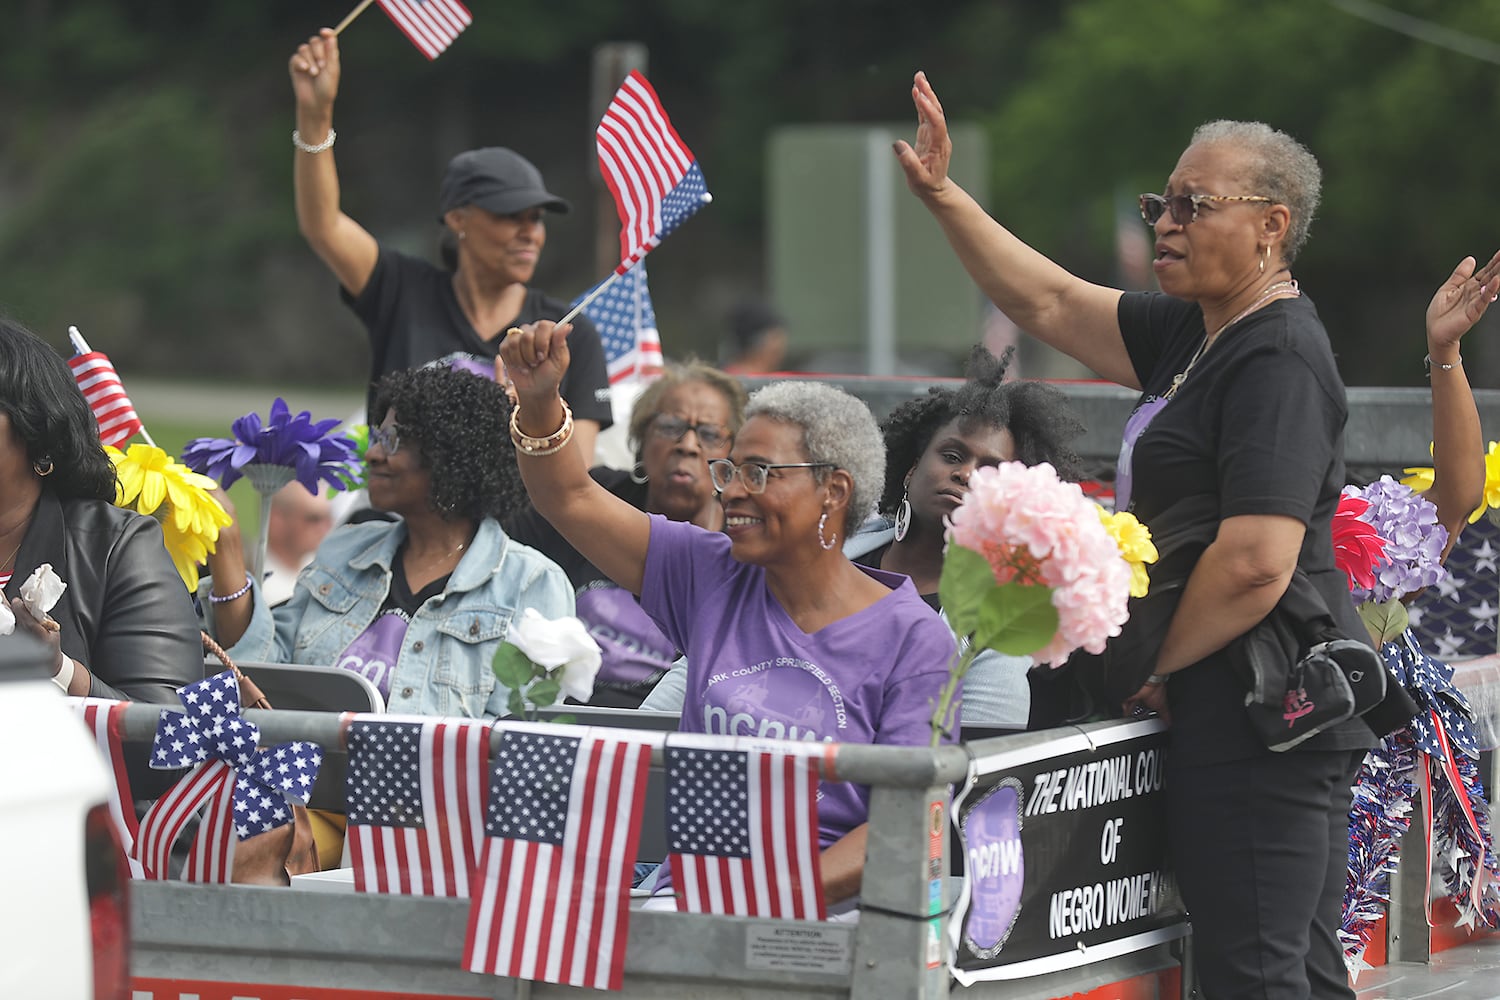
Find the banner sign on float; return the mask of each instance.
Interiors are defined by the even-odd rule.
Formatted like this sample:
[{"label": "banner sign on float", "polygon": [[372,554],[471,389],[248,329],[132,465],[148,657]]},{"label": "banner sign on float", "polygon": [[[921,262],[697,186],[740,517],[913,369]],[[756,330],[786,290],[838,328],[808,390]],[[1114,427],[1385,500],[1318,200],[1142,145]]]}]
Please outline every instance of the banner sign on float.
[{"label": "banner sign on float", "polygon": [[1163,792],[1166,736],[1164,723],[1153,719],[1069,732],[1061,737],[974,760],[969,787],[954,800],[953,813],[965,868],[964,884],[952,923],[952,975],[964,986],[982,980],[1016,979],[1072,968],[1150,947],[1186,935],[1188,926],[1172,873],[1167,868]]}]

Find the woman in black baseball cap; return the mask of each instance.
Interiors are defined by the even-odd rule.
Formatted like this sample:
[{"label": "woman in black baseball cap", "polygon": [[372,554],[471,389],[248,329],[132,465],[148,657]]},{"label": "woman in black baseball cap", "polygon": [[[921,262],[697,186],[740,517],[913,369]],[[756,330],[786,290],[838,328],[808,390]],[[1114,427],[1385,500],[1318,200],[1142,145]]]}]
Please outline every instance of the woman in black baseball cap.
[{"label": "woman in black baseball cap", "polygon": [[[372,350],[371,383],[386,373],[457,355],[475,356],[489,367],[505,331],[520,324],[563,317],[569,305],[529,286],[546,240],[545,214],[569,212],[568,202],[547,190],[541,172],[520,154],[498,146],[461,152],[449,163],[439,191],[440,217],[457,252],[447,270],[381,245],[372,234],[341,210],[331,117],[340,79],[339,45],[331,30],[325,29],[297,49],[289,63],[296,103],[297,127],[293,134],[296,208],[300,232],[341,283],[343,299],[367,326]],[[598,432],[612,423],[606,362],[598,334],[586,317],[579,316],[568,339],[574,362],[563,393],[574,413],[576,432],[590,455]]]}]

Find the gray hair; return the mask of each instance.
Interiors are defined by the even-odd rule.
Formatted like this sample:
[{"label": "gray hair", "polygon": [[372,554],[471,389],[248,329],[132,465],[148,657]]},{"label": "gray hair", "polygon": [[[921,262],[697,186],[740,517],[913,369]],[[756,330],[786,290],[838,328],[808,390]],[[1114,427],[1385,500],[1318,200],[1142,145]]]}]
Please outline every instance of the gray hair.
[{"label": "gray hair", "polygon": [[[885,475],[885,444],[874,416],[862,400],[832,385],[814,381],[781,381],[762,387],[750,395],[745,413],[746,419],[757,416],[795,425],[802,430],[802,443],[808,461],[829,463],[848,472],[854,482],[844,527],[845,537],[851,535],[874,509],[883,487]],[[819,483],[826,478],[826,470],[813,470],[825,474],[818,477]]]},{"label": "gray hair", "polygon": [[1217,120],[1200,125],[1193,134],[1191,144],[1217,145],[1222,144],[1234,147],[1241,157],[1248,175],[1244,178],[1254,190],[1248,193],[1263,195],[1289,207],[1291,218],[1282,253],[1287,263],[1291,263],[1306,242],[1309,229],[1319,203],[1321,190],[1321,170],[1314,155],[1297,139],[1264,123],[1227,120]]}]

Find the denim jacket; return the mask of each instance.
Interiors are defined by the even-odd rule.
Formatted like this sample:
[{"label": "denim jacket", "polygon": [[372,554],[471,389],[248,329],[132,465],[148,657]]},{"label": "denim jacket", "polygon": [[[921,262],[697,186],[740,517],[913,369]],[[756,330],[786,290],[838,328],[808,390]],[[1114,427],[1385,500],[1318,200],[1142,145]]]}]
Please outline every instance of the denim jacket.
[{"label": "denim jacket", "polygon": [[[485,519],[442,592],[426,601],[412,617],[392,674],[388,709],[395,713],[493,718],[505,714],[509,690],[498,685],[491,668],[493,656],[506,636],[511,618],[530,606],[548,619],[574,615],[574,592],[563,570],[537,551],[510,539],[494,520]],[[390,590],[392,561],[407,532],[404,523],[374,522],[340,527],[321,544],[314,560],[298,577],[292,598],[272,611],[256,586],[254,614],[245,634],[229,652],[239,661],[337,665],[345,649],[374,621]]]}]

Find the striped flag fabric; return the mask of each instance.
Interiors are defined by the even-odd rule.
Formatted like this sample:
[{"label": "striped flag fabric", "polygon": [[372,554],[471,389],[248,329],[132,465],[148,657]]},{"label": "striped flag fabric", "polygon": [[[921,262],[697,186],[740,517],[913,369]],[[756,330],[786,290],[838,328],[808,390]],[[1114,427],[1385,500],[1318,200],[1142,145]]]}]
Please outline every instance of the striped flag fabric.
[{"label": "striped flag fabric", "polygon": [[[644,261],[637,263],[621,277],[611,282],[584,310],[596,328],[605,351],[609,382],[615,384],[629,378],[658,376],[663,370],[663,356],[656,319],[648,288]],[[571,303],[575,306],[592,294],[592,290]]]},{"label": "striped flag fabric", "polygon": [[140,861],[131,855],[139,830],[130,784],[123,757],[121,729],[122,717],[127,703],[108,699],[83,698],[73,699],[76,711],[90,731],[105,761],[111,784],[108,803],[109,812],[118,834],[132,878],[144,879],[144,869]]},{"label": "striped flag fabric", "polygon": [[[222,812],[230,812],[234,782],[233,768],[214,757],[179,781],[153,804],[141,821],[133,855],[143,864],[146,879],[169,880],[172,846],[194,815],[208,803]],[[185,880],[228,882],[234,841],[229,816],[209,814],[204,817],[182,875]]]},{"label": "striped flag fabric", "polygon": [[68,365],[97,422],[102,442],[117,448],[142,429],[142,423],[124,389],[116,370],[106,355],[97,351],[76,354],[68,361]]},{"label": "striped flag fabric", "polygon": [[433,60],[450,46],[460,33],[472,23],[471,13],[457,0],[378,0],[380,6],[396,25],[429,60]]},{"label": "striped flag fabric", "polygon": [[356,716],[348,728],[347,831],[356,891],[467,898],[484,836],[485,767],[491,727],[489,723],[393,716]]},{"label": "striped flag fabric", "polygon": [[816,762],[808,756],[779,749],[717,749],[668,743],[665,749],[667,825],[670,872],[681,910],[690,912],[821,921],[826,915],[819,863]]},{"label": "striped flag fabric", "polygon": [[506,729],[492,770],[484,849],[477,878],[481,884],[471,902],[462,966],[473,972],[600,989],[619,989],[622,985],[630,891],[652,740],[618,731],[572,730],[580,735]]},{"label": "striped flag fabric", "polygon": [[614,198],[621,221],[621,262],[615,273],[623,274],[711,198],[695,157],[675,131],[650,83],[637,71],[632,71],[616,92],[595,133],[601,173]]}]

